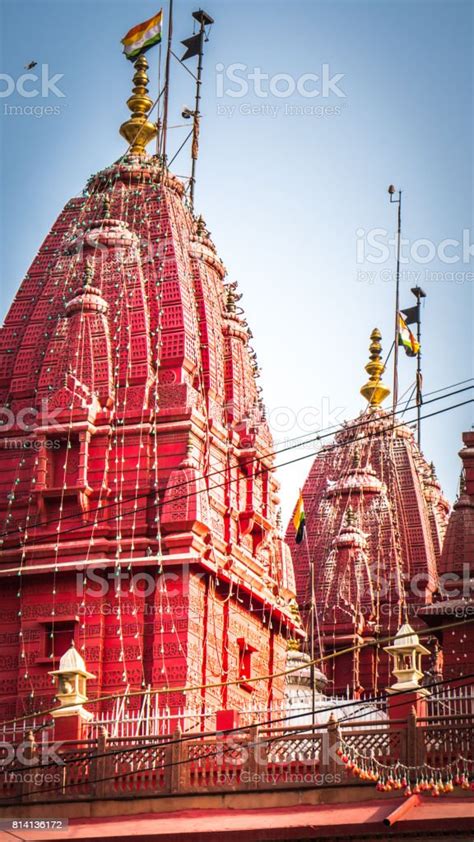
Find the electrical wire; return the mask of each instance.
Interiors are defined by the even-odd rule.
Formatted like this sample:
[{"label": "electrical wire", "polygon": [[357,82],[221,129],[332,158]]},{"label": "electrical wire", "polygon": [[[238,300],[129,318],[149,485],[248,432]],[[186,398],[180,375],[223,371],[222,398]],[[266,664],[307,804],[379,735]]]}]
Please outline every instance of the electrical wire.
[{"label": "electrical wire", "polygon": [[[449,407],[438,411],[439,412],[432,413],[424,417],[431,417],[435,415],[441,414],[452,409],[457,408],[456,406],[453,407]],[[41,715],[45,713],[44,711],[41,711],[34,714],[29,715],[23,718],[27,719],[30,718],[35,715]],[[333,447],[340,446],[345,444],[348,442],[340,442],[330,446]],[[308,454],[304,456],[299,458],[307,458]],[[220,685],[210,685],[213,686],[223,686],[223,684]],[[470,403],[473,401],[469,400],[471,401],[464,402],[466,403]],[[293,461],[300,461],[300,459],[296,459],[298,460],[290,460]],[[457,406],[464,405],[464,403],[460,404],[457,405]],[[116,698],[116,696],[115,695],[110,698]],[[201,689],[201,685],[200,687],[196,689]],[[227,684],[226,681],[224,684]],[[114,519],[113,517],[112,520]],[[239,682],[234,682],[237,683]],[[19,721],[21,720],[16,720]]]},{"label": "electrical wire", "polygon": [[[111,757],[138,750],[149,750],[153,748],[164,748],[174,745],[186,743],[196,739],[196,734],[190,734],[184,737],[179,737],[165,742],[151,743],[138,746],[123,747],[109,752],[99,753],[94,752],[82,758],[84,760],[94,760],[104,757]],[[273,725],[279,722],[286,722],[309,715],[307,710],[303,713],[296,714],[276,720],[268,720],[262,723],[255,723],[226,730],[206,733],[206,737],[221,736],[227,738],[230,734],[260,728],[266,725]],[[156,770],[157,766],[153,765],[118,772],[112,775],[93,779],[95,784],[129,776]],[[235,743],[230,743],[228,747],[220,743],[205,754],[199,756],[198,760],[203,760],[215,757],[220,757],[227,752],[235,751]],[[67,789],[79,786],[80,782],[74,781],[69,783],[47,789],[38,790],[42,795],[52,792],[62,793]],[[189,764],[197,759],[193,757],[189,757],[159,765],[160,770]],[[244,743],[247,749],[262,744],[266,745],[282,738],[280,734],[275,736]],[[412,689],[389,694],[393,697],[402,696],[413,693]],[[318,711],[318,713],[333,712],[338,706],[332,706]],[[324,725],[309,726],[305,728],[312,731],[324,729]],[[350,705],[358,705],[367,704],[367,700],[354,700]],[[58,768],[58,764],[42,764],[41,770],[53,767]],[[12,799],[7,796],[0,799],[0,803],[12,802]],[[66,760],[59,768],[63,768],[75,762]],[[39,795],[38,791],[30,793],[25,793],[26,797]],[[443,682],[435,682],[425,687],[438,686]],[[463,678],[469,679],[474,677],[474,672]],[[402,700],[398,706],[405,704]]]},{"label": "electrical wire", "polygon": [[[302,442],[298,442],[289,446],[251,458],[241,463],[242,467],[251,464],[258,463],[267,458],[292,450],[318,442],[325,438],[331,437],[332,433],[318,434],[312,439]],[[433,413],[429,413],[422,416],[421,421],[474,402],[474,398],[470,400],[456,404]],[[313,451],[298,458],[272,466],[269,470],[274,471],[278,469],[317,455],[318,451]],[[473,389],[473,385],[424,402],[424,406]],[[347,433],[362,427],[366,427],[370,419],[365,418],[363,421],[341,428],[342,432]],[[124,499],[123,503],[131,502],[148,497],[152,491],[149,490],[145,493]],[[386,430],[376,430],[359,437],[359,440],[369,439],[373,436],[385,434]],[[61,531],[61,535],[89,528],[89,523]],[[227,472],[225,468],[210,472],[203,476],[204,481],[214,476],[221,475]],[[173,497],[173,502],[200,494],[205,489],[199,489],[187,495]],[[2,533],[2,539],[23,531],[24,527],[18,526],[13,530]],[[329,451],[346,445],[350,442],[344,441],[334,443],[325,447]],[[187,485],[190,481],[186,480],[167,487],[167,492]],[[231,482],[237,482],[238,478],[225,480],[226,482],[210,486],[208,490],[222,487]],[[58,519],[52,519],[41,523],[41,529],[59,522]],[[400,427],[407,426],[416,419],[409,421],[403,421],[390,428],[394,430]],[[116,503],[112,502],[101,507],[101,512],[108,508],[116,507]],[[143,507],[139,507],[136,511],[146,511],[153,507],[148,505]],[[106,523],[110,520],[115,520],[115,517],[102,519],[101,523]],[[384,413],[383,420],[397,413]],[[76,517],[76,515],[66,515],[61,521]],[[94,513],[95,509],[90,508],[90,513]]]},{"label": "electrical wire", "polygon": [[[345,427],[338,425],[332,425],[319,431],[314,438],[302,441],[300,436],[286,440],[286,447],[262,453],[258,456],[241,462],[243,467],[280,454],[294,448],[303,447],[334,435],[329,431],[340,429],[345,432],[355,430],[359,427],[367,426],[368,417],[364,417],[362,421],[353,421]],[[461,381],[426,394],[426,396],[453,388],[451,392],[429,401],[425,401],[425,405],[444,399],[474,388],[473,385],[460,390],[454,391],[455,387],[471,381]],[[124,503],[147,497],[150,492],[124,499]],[[204,475],[202,479],[208,479],[225,472],[221,469]],[[3,538],[22,530],[24,527],[18,526],[13,530],[1,533]],[[185,481],[169,486],[168,490],[173,490],[189,483]],[[51,519],[41,524],[47,526],[52,525],[58,521],[55,519]],[[100,507],[100,511],[113,507],[116,503],[110,503]],[[388,418],[395,413],[391,412],[385,412],[384,417]],[[62,520],[74,518],[76,515],[66,515]],[[98,509],[90,509],[88,512],[92,513]],[[294,446],[289,446],[291,442],[295,442]]]},{"label": "electrical wire", "polygon": [[[402,697],[401,701],[391,706],[392,709],[405,705],[404,696],[411,694],[415,691],[411,688],[389,693],[385,692],[376,697],[371,697],[364,699],[342,700],[343,704],[331,704],[326,707],[283,716],[276,719],[269,719],[237,726],[230,728],[205,732],[206,737],[226,737],[251,730],[284,723],[310,715],[315,712],[320,713],[333,713],[341,708],[354,707],[366,707],[383,700]],[[113,756],[141,749],[148,749],[180,744],[195,740],[201,733],[194,732],[183,736],[174,737],[156,742],[143,743],[138,745],[125,746],[102,753],[93,752],[90,756],[97,758]],[[470,673],[453,679],[445,679],[420,686],[424,690],[451,684],[453,681],[462,686],[474,677],[474,673]],[[320,723],[311,724],[303,726],[308,730],[315,730],[326,727]],[[358,717],[353,718],[352,714],[337,720],[337,724],[347,721],[353,721]],[[42,769],[50,765],[55,766],[55,763],[42,765]],[[372,720],[370,724],[377,723],[377,720]],[[118,739],[111,736],[111,741]],[[63,765],[68,765],[67,759]],[[362,716],[364,711],[358,715]]]},{"label": "electrical wire", "polygon": [[[316,665],[353,652],[373,647],[378,647],[384,643],[388,643],[396,638],[396,633],[371,641],[367,641],[361,644],[341,649],[307,662],[306,666]],[[145,691],[151,695],[167,694],[172,690],[177,693],[186,693],[204,689],[213,689],[225,686],[233,686],[242,684],[242,679],[238,678],[227,682],[210,683],[180,687],[162,687]],[[301,669],[300,665],[290,669],[276,672],[269,675],[259,675],[246,678],[246,683],[250,683],[282,677],[295,673]],[[45,711],[38,711],[0,722],[0,728],[8,725],[26,721],[33,718],[50,714],[58,708],[52,708]],[[438,630],[444,630],[474,622],[474,617],[436,626],[420,632],[422,637],[429,635]],[[89,704],[113,700],[126,696],[130,698],[139,695],[143,695],[144,690],[140,689],[123,694],[111,694],[89,699]],[[67,710],[68,704],[61,709]]]}]

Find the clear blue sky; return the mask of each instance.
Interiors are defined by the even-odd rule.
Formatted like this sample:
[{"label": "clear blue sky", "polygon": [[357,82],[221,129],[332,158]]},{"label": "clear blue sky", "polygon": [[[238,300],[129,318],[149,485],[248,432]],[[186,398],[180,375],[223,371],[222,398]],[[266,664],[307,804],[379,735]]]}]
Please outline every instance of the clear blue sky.
[{"label": "clear blue sky", "polygon": [[[206,52],[197,210],[203,213],[231,278],[239,281],[263,374],[264,395],[277,439],[296,436],[358,414],[364,403],[360,395],[370,330],[379,325],[389,349],[392,334],[394,285],[383,273],[395,269],[393,249],[382,263],[358,262],[357,243],[364,240],[359,231],[394,228],[396,207],[388,205],[387,186],[391,182],[404,190],[404,232],[412,243],[425,238],[437,247],[447,238],[462,241],[463,229],[472,230],[472,3],[459,1],[378,0],[345,2],[309,0],[206,0],[205,8],[216,20]],[[2,72],[18,79],[29,59],[49,65],[49,75],[64,74],[57,84],[64,96],[26,98],[14,93],[0,98],[3,183],[1,212],[2,258],[1,310],[3,315],[46,233],[69,196],[79,194],[88,176],[117,158],[125,149],[117,129],[126,116],[125,101],[130,91],[131,65],[122,57],[120,39],[131,26],[152,15],[160,6],[147,0],[2,0]],[[444,264],[437,255],[424,264],[412,258],[402,269],[422,273],[418,280],[428,294],[424,316],[424,390],[430,391],[472,376],[473,261],[463,260],[461,247],[451,245],[446,252],[460,258],[455,264]],[[305,74],[344,74],[338,83],[345,96],[303,97],[296,92],[285,99],[274,93],[288,83],[273,79],[273,92],[259,98],[252,86],[244,97],[219,96],[219,75],[233,63],[246,65],[245,75],[257,67],[270,77],[284,73],[296,82]],[[425,421],[423,441],[425,455],[434,461],[446,493],[453,500],[458,480],[461,433],[472,425],[471,406]],[[182,104],[192,105],[193,82],[175,62],[172,75],[171,124],[179,123]],[[280,471],[286,517],[310,464],[311,459]],[[192,33],[191,12],[200,5],[189,0],[175,0],[175,44]],[[415,363],[402,355],[400,377],[402,393],[413,380]],[[54,106],[59,114],[7,113],[9,106]],[[402,282],[402,307],[410,304],[413,276]],[[174,172],[189,173],[186,152],[175,161]],[[178,148],[184,129],[172,130],[169,151]],[[151,91],[156,94],[157,48],[148,54],[155,78]],[[289,115],[286,107],[311,106],[305,114]],[[236,108],[231,117],[221,113],[231,106]],[[370,282],[359,273],[376,272]],[[238,88],[225,78],[224,89]],[[314,106],[333,109],[321,114]],[[255,105],[260,113],[246,114]]]}]

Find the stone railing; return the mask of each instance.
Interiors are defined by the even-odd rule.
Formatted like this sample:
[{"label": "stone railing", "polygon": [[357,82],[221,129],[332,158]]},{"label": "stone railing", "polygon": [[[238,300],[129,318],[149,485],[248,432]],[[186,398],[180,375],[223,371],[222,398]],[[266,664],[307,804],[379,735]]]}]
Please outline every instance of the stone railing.
[{"label": "stone railing", "polygon": [[361,782],[350,776],[340,757],[340,745],[390,766],[399,761],[412,767],[427,762],[439,768],[455,762],[459,756],[474,759],[474,717],[461,716],[456,728],[441,717],[418,720],[413,711],[407,719],[382,722],[345,722],[342,729],[332,717],[324,727],[268,729],[258,726],[228,734],[224,732],[182,734],[178,729],[172,737],[109,738],[104,730],[98,739],[64,744],[37,743],[32,735],[18,749],[13,760],[10,755],[3,761],[2,804],[91,799],[162,796],[176,793],[191,794],[220,791],[227,792],[340,785]]}]

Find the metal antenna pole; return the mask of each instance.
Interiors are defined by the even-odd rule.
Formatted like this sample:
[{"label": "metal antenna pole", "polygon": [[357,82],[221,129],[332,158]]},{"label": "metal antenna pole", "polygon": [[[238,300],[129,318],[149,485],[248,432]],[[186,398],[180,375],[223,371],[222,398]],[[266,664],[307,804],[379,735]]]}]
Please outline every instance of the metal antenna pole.
[{"label": "metal antenna pole", "polygon": [[157,94],[158,98],[157,113],[157,118],[156,123],[157,127],[156,148],[156,156],[158,159],[160,154],[161,136],[160,104],[159,99],[161,93],[161,74],[162,52],[162,45],[160,41],[159,47],[158,68],[158,87]]},{"label": "metal antenna pole", "polygon": [[200,25],[199,35],[200,35],[196,84],[195,105],[193,115],[193,131],[191,153],[192,164],[191,168],[190,187],[190,200],[191,210],[194,210],[194,202],[196,178],[196,168],[199,151],[200,108],[203,62],[203,51],[205,26],[210,25],[215,21],[205,12],[201,9],[193,13],[193,16]]},{"label": "metal antenna pole", "polygon": [[311,691],[312,705],[312,726],[315,727],[315,663],[315,612],[316,608],[315,589],[315,570],[314,557],[311,562],[311,609],[310,638],[311,643],[310,648],[311,665],[310,670]]},{"label": "metal antenna pole", "polygon": [[390,197],[390,203],[398,203],[397,246],[396,277],[395,302],[394,356],[393,393],[393,416],[395,421],[398,399],[398,345],[399,323],[399,317],[400,269],[401,230],[401,218],[402,192],[398,190],[398,199],[394,199],[393,196],[397,189],[391,184],[388,189]]},{"label": "metal antenna pole", "polygon": [[417,439],[418,447],[421,448],[421,417],[422,395],[422,382],[421,359],[421,299],[426,297],[426,294],[421,287],[417,286],[411,289],[412,294],[417,298],[417,340],[419,347],[417,358],[416,391],[417,419]]},{"label": "metal antenna pole", "polygon": [[173,27],[173,0],[169,0],[168,40],[165,67],[164,97],[162,127],[162,147],[163,173],[166,162],[166,151],[167,135],[168,115],[169,93],[170,71],[170,65]]}]

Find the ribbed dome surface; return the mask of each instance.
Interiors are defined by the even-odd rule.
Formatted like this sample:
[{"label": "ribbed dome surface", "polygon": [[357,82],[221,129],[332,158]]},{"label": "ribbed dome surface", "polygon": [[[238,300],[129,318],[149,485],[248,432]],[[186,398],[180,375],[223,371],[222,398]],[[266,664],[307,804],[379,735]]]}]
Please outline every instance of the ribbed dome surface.
[{"label": "ribbed dome surface", "polygon": [[[19,698],[34,706],[36,697],[53,693],[48,673],[73,635],[87,666],[98,676],[96,692],[164,684],[170,687],[236,678],[243,658],[255,674],[266,675],[283,667],[286,649],[285,634],[296,625],[289,604],[295,592],[291,557],[278,532],[278,484],[272,472],[273,449],[257,378],[258,366],[235,283],[230,283],[203,220],[191,214],[182,182],[162,168],[157,156],[127,156],[91,178],[84,195],[67,203],[40,249],[8,313],[0,339],[0,401],[9,407],[12,421],[1,432],[0,505],[3,517],[0,565],[10,574],[0,624],[11,637],[0,693],[11,707]],[[82,591],[76,572],[98,563],[124,583],[124,596],[117,597],[107,578],[106,595]],[[250,691],[234,685],[211,694],[213,707],[239,706]],[[129,590],[135,566],[153,577],[151,593]],[[262,703],[284,683],[280,678],[273,689],[262,682],[255,690]],[[171,691],[162,704],[183,705],[191,700]]]},{"label": "ribbed dome surface", "polygon": [[[392,416],[380,409],[371,409],[342,428],[335,436],[333,443],[322,448],[315,459],[303,488],[307,528],[305,541],[296,546],[292,521],[287,534],[294,561],[298,599],[308,615],[311,592],[311,562],[315,565],[315,589],[318,625],[322,648],[328,651],[356,641],[396,631],[403,618],[403,602],[407,603],[409,612],[430,601],[437,585],[438,565],[449,508],[434,473],[418,449],[411,429],[398,423],[394,426]],[[328,673],[340,691],[348,685],[382,689],[388,675],[388,663],[385,655],[370,648],[361,654],[360,663],[354,663],[351,655],[338,657],[339,673],[335,675],[329,662]]]}]

